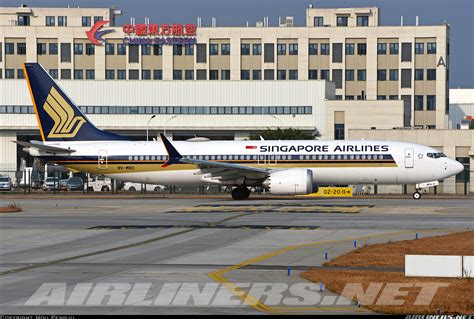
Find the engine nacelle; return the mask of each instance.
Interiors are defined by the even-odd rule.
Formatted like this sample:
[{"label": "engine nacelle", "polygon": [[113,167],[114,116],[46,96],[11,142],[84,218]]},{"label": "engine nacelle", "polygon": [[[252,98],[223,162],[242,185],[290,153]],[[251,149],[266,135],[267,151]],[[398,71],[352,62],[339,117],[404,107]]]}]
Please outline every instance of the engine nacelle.
[{"label": "engine nacelle", "polygon": [[273,194],[309,194],[313,192],[313,173],[310,169],[296,168],[292,168],[284,170],[273,171],[267,179],[262,183],[266,190]]}]

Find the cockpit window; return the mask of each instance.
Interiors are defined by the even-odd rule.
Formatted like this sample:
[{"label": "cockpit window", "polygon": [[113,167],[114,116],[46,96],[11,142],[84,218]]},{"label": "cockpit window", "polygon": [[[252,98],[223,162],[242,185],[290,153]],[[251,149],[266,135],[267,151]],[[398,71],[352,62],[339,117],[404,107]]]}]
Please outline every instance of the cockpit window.
[{"label": "cockpit window", "polygon": [[448,157],[443,153],[427,153],[427,156],[431,158],[438,159],[436,158]]}]

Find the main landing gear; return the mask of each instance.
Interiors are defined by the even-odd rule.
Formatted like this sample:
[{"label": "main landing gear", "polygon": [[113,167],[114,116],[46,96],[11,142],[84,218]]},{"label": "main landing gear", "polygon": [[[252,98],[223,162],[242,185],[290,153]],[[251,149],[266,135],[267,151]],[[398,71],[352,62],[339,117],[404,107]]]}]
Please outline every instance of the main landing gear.
[{"label": "main landing gear", "polygon": [[250,191],[247,187],[241,186],[234,188],[231,193],[233,199],[236,200],[240,200],[247,199],[250,195],[251,192]]},{"label": "main landing gear", "polygon": [[421,198],[421,193],[417,191],[412,194],[413,198],[413,199],[417,200]]}]

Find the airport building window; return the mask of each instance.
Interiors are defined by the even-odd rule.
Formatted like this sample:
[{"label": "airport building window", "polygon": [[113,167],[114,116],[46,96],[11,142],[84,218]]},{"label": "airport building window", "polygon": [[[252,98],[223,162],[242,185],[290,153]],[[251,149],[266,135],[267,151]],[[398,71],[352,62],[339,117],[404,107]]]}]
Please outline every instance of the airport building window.
[{"label": "airport building window", "polygon": [[435,111],[436,109],[436,96],[434,95],[427,95],[427,110],[430,111]]},{"label": "airport building window", "polygon": [[284,44],[279,43],[281,44],[277,44],[277,55],[286,55],[286,44],[282,43]]},{"label": "airport building window", "polygon": [[17,21],[18,26],[29,26],[30,24],[30,17],[27,15],[19,15]]},{"label": "airport building window", "polygon": [[139,46],[136,44],[132,44],[128,46],[128,50],[129,54],[128,57],[129,63],[138,63],[139,61]]},{"label": "airport building window", "polygon": [[289,80],[298,80],[298,70],[289,70]]},{"label": "airport building window", "polygon": [[387,51],[387,44],[385,43],[378,43],[377,48],[377,54],[380,55],[385,55]]},{"label": "airport building window", "polygon": [[218,80],[218,76],[219,72],[218,70],[210,70],[209,73],[209,79],[212,80]]},{"label": "airport building window", "polygon": [[82,27],[90,27],[91,25],[91,17],[89,16],[83,16],[82,19]]},{"label": "airport building window", "polygon": [[386,95],[377,95],[377,100],[386,100]]},{"label": "airport building window", "polygon": [[261,44],[253,44],[252,47],[252,54],[255,55],[261,55],[262,53],[262,48]]},{"label": "airport building window", "polygon": [[252,79],[255,80],[261,80],[262,78],[262,71],[260,70],[253,70],[252,73]]},{"label": "airport building window", "polygon": [[86,55],[94,55],[95,53],[95,46],[92,44],[86,44]]},{"label": "airport building window", "polygon": [[142,70],[142,80],[150,80],[151,78],[151,70]]},{"label": "airport building window", "polygon": [[330,47],[328,43],[324,43],[320,44],[320,54],[323,55],[329,55],[330,53]]},{"label": "airport building window", "polygon": [[[153,47],[153,55],[157,56],[158,55],[162,55],[162,45],[160,44],[154,44]],[[125,48],[125,45],[124,46]]]},{"label": "airport building window", "polygon": [[20,55],[26,55],[26,43],[17,43],[17,54]]},{"label": "airport building window", "polygon": [[357,73],[357,77],[358,81],[366,81],[366,70],[358,70]]},{"label": "airport building window", "polygon": [[348,81],[354,81],[354,70],[352,69],[346,69],[345,72],[345,80]]},{"label": "airport building window", "polygon": [[398,81],[398,69],[390,69],[389,72],[389,80],[392,81]]},{"label": "airport building window", "polygon": [[95,78],[95,70],[91,69],[87,69],[89,70],[86,70],[86,79],[90,80],[94,80]]},{"label": "airport building window", "polygon": [[61,43],[61,47],[60,45],[61,50],[60,55],[61,53],[61,62],[71,62],[71,44],[69,43]]},{"label": "airport building window", "polygon": [[423,109],[423,105],[424,99],[423,95],[415,95],[414,100],[414,110],[417,111],[422,111]]},{"label": "airport building window", "polygon": [[230,70],[221,70],[221,80],[230,80]]},{"label": "airport building window", "polygon": [[431,43],[427,43],[427,54],[436,54],[436,43],[434,42],[429,42]]},{"label": "airport building window", "polygon": [[325,69],[326,70],[321,70],[321,80],[328,80],[329,82],[329,70]]},{"label": "airport building window", "polygon": [[5,43],[5,54],[14,54],[14,43]]},{"label": "airport building window", "polygon": [[317,80],[318,78],[318,70],[316,69],[312,69],[308,70],[308,79],[313,80]]},{"label": "airport building window", "polygon": [[173,47],[173,55],[176,56],[181,56],[183,52],[182,53],[183,45],[181,44],[174,44]]},{"label": "airport building window", "polygon": [[389,100],[398,100],[399,99],[398,95],[389,95]]},{"label": "airport building window", "polygon": [[357,16],[357,26],[368,26],[369,17],[367,16]]},{"label": "airport building window", "polygon": [[332,62],[335,63],[342,63],[342,43],[333,43],[332,54]]},{"label": "airport building window", "polygon": [[54,79],[58,79],[58,69],[50,69],[49,72],[50,76]]},{"label": "airport building window", "polygon": [[411,88],[411,84],[412,70],[410,69],[402,69],[401,76],[401,88]]},{"label": "airport building window", "polygon": [[139,70],[129,70],[129,79],[132,80],[138,80],[139,78]]},{"label": "airport building window", "polygon": [[272,43],[265,43],[264,46],[264,63],[273,63],[274,61],[274,44]]},{"label": "airport building window", "polygon": [[40,55],[45,55],[47,53],[46,50],[46,43],[37,43],[37,54]]},{"label": "airport building window", "polygon": [[317,55],[318,53],[318,44],[316,43],[309,43],[308,48],[308,54],[311,55]]},{"label": "airport building window", "polygon": [[344,27],[348,26],[348,17],[346,16],[337,16],[337,18],[336,22],[337,26],[344,26]]},{"label": "airport building window", "polygon": [[58,16],[58,26],[67,26],[67,16]]},{"label": "airport building window", "polygon": [[142,44],[141,48],[142,50],[142,55],[151,55],[151,45],[149,44]]},{"label": "airport building window", "polygon": [[241,55],[250,55],[250,44],[241,44]]},{"label": "airport building window", "polygon": [[207,59],[206,44],[196,44],[196,62],[199,63],[206,63]]},{"label": "airport building window", "polygon": [[357,45],[358,55],[366,55],[367,51],[366,47],[367,49],[366,43],[358,43]]},{"label": "airport building window", "polygon": [[71,70],[69,69],[61,69],[61,79],[71,79]]},{"label": "airport building window", "polygon": [[74,46],[74,54],[77,55],[83,55],[83,44],[81,43],[75,43]]},{"label": "airport building window", "polygon": [[173,80],[182,80],[182,70],[173,70]]},{"label": "airport building window", "polygon": [[355,44],[353,43],[346,43],[345,46],[345,54],[348,55],[354,55],[355,49]]},{"label": "airport building window", "polygon": [[390,54],[393,55],[398,55],[399,53],[399,44],[397,43],[390,43]]},{"label": "airport building window", "polygon": [[75,69],[74,72],[74,79],[77,80],[82,80],[83,78],[83,70],[77,69]]},{"label": "airport building window", "polygon": [[117,70],[117,79],[120,80],[126,80],[126,70]]},{"label": "airport building window", "polygon": [[317,27],[322,27],[324,26],[324,22],[323,17],[314,17],[314,26]]},{"label": "airport building window", "polygon": [[185,80],[194,80],[194,70],[185,70]]},{"label": "airport building window", "polygon": [[25,77],[24,78],[24,73],[23,69],[17,69],[17,78],[20,79],[24,79]]},{"label": "airport building window", "polygon": [[218,55],[219,50],[218,48],[218,44],[210,44],[209,47],[209,54],[212,55]]},{"label": "airport building window", "polygon": [[221,44],[221,55],[230,55],[230,44]]},{"label": "airport building window", "polygon": [[115,70],[106,70],[105,75],[105,79],[108,80],[114,80],[115,78]]},{"label": "airport building window", "polygon": [[417,81],[424,80],[424,69],[415,69],[415,80]]},{"label": "airport building window", "polygon": [[345,98],[345,100],[354,100],[354,96],[352,95],[346,95]]},{"label": "airport building window", "polygon": [[264,80],[274,80],[274,70],[272,69],[265,69],[264,72]]},{"label": "airport building window", "polygon": [[207,70],[203,69],[198,69],[196,72],[196,79],[199,80],[206,80],[207,78]]},{"label": "airport building window", "polygon": [[194,45],[189,44],[185,44],[184,46],[185,50],[185,55],[189,56],[193,56],[194,54]]},{"label": "airport building window", "polygon": [[424,43],[415,43],[415,54],[424,54]]},{"label": "airport building window", "polygon": [[296,43],[291,43],[293,44],[289,44],[289,55],[298,55],[298,44]]},{"label": "airport building window", "polygon": [[335,84],[335,88],[338,89],[342,88],[342,70],[340,69],[333,69],[332,72],[332,80]]},{"label": "airport building window", "polygon": [[377,71],[377,80],[380,81],[386,81],[386,70],[384,69],[380,69],[378,70]]},{"label": "airport building window", "polygon": [[250,80],[250,70],[241,70],[241,80]]},{"label": "airport building window", "polygon": [[427,69],[427,80],[436,80],[436,69]]},{"label": "airport building window", "polygon": [[15,77],[15,70],[13,69],[5,69],[5,79],[14,79]]},{"label": "airport building window", "polygon": [[411,62],[412,60],[412,43],[402,43],[401,62]]},{"label": "airport building window", "polygon": [[117,55],[126,55],[126,45],[124,44],[117,44]]},{"label": "airport building window", "polygon": [[46,16],[46,26],[55,26],[55,17],[53,16]]},{"label": "airport building window", "polygon": [[334,127],[334,139],[337,140],[344,140],[345,136],[344,135],[345,125],[343,124],[335,124]]},{"label": "airport building window", "polygon": [[161,80],[163,79],[162,74],[162,70],[153,70],[153,76],[154,80]]},{"label": "airport building window", "polygon": [[94,16],[94,23],[96,23],[98,21],[102,21],[103,19],[103,17],[101,16]]},{"label": "airport building window", "polygon": [[470,180],[470,158],[468,157],[456,157],[456,161],[460,162],[464,166],[464,170],[460,173],[456,175],[456,182],[469,182]]},{"label": "airport building window", "polygon": [[58,53],[58,44],[56,43],[49,43],[49,54],[52,55],[57,55]]},{"label": "airport building window", "polygon": [[286,80],[286,70],[277,70],[277,80]]}]

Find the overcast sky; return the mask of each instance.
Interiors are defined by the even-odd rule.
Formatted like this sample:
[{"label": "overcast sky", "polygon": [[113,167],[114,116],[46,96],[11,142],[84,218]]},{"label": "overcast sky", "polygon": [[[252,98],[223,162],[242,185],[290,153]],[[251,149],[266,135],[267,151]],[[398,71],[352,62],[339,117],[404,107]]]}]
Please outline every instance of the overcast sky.
[{"label": "overcast sky", "polygon": [[277,25],[279,16],[294,16],[296,26],[305,26],[305,10],[310,2],[316,7],[347,7],[376,6],[380,8],[380,25],[400,25],[400,16],[404,16],[405,25],[413,25],[417,14],[420,18],[420,25],[438,25],[446,21],[451,25],[450,66],[450,87],[474,88],[474,0],[236,0],[104,0],[24,0],[18,1],[0,0],[0,6],[18,6],[22,3],[32,6],[50,6],[115,7],[122,10],[124,16],[118,17],[117,24],[129,23],[131,15],[136,18],[136,23],[143,22],[145,16],[150,17],[150,22],[165,23],[195,23],[197,16],[202,17],[202,26],[210,25],[211,17],[217,17],[217,26],[245,26],[247,21],[252,25],[261,20],[263,16],[268,16],[270,25]]}]

